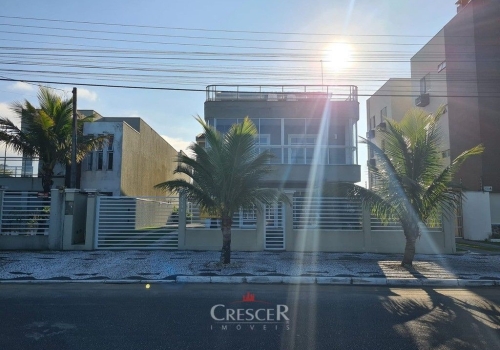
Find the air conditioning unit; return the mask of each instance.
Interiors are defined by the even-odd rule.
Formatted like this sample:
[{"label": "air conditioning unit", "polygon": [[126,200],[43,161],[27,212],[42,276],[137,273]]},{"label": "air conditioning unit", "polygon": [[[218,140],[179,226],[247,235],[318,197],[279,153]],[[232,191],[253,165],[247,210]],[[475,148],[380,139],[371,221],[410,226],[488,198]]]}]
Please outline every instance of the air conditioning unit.
[{"label": "air conditioning unit", "polygon": [[493,187],[491,186],[484,186],[483,188],[484,192],[491,192],[493,191]]},{"label": "air conditioning unit", "polygon": [[376,159],[372,158],[373,159],[369,159],[367,162],[367,165],[370,167],[376,167]]},{"label": "air conditioning unit", "polygon": [[385,122],[381,122],[377,127],[377,130],[384,131],[386,130],[386,124]]},{"label": "air conditioning unit", "polygon": [[417,97],[415,101],[415,105],[419,107],[424,107],[428,105],[430,101],[429,94],[425,93],[427,94],[422,94]]},{"label": "air conditioning unit", "polygon": [[369,130],[366,134],[366,138],[369,139],[371,139],[375,137],[375,130]]}]

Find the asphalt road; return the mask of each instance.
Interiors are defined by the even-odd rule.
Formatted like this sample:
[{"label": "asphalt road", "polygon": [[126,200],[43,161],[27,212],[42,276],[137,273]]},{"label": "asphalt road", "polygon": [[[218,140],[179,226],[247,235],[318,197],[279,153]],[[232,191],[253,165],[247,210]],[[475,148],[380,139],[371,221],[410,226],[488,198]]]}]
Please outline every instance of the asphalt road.
[{"label": "asphalt road", "polygon": [[4,285],[0,286],[0,349],[220,349],[473,349],[500,349],[500,288],[460,289],[425,288],[403,289],[382,287],[269,285],[156,284],[147,289],[145,285],[123,285],[87,284]]}]

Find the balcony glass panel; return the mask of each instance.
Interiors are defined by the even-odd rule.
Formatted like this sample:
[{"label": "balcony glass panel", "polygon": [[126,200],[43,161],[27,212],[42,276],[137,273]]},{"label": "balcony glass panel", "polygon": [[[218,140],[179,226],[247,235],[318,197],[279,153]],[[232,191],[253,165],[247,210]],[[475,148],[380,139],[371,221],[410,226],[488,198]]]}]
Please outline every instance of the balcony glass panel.
[{"label": "balcony glass panel", "polygon": [[290,144],[290,135],[305,135],[305,119],[285,119],[284,122],[284,132],[285,144]]}]

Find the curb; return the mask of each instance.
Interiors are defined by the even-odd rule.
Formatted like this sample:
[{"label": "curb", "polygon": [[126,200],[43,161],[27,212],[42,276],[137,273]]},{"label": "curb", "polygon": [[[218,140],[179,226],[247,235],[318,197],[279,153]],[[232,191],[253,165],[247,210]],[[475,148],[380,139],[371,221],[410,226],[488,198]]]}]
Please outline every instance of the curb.
[{"label": "curb", "polygon": [[149,279],[133,280],[27,280],[0,280],[0,284],[54,284],[58,283],[109,284],[160,284],[183,283],[202,283],[225,284],[283,284],[298,285],[302,284],[333,285],[381,286],[405,287],[483,287],[500,286],[500,280],[476,280],[454,279],[428,279],[406,278],[375,278],[353,277],[315,277],[293,276],[177,276],[175,280],[154,280]]}]

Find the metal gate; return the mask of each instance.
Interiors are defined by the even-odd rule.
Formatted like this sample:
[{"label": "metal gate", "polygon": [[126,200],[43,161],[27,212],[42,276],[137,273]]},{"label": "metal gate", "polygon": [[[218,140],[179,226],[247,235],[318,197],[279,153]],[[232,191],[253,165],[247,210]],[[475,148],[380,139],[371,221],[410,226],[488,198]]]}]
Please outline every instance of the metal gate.
[{"label": "metal gate", "polygon": [[3,203],[1,203],[0,222],[0,233],[7,235],[49,235],[50,208],[50,197],[44,195],[36,192],[27,192],[5,191],[3,197]]},{"label": "metal gate", "polygon": [[266,220],[265,229],[265,250],[285,250],[284,220],[283,215],[283,204],[282,202],[271,205],[266,205],[265,216]]},{"label": "metal gate", "polygon": [[177,249],[178,245],[179,197],[116,197],[98,196],[96,210],[96,237],[94,245],[96,249]]}]

